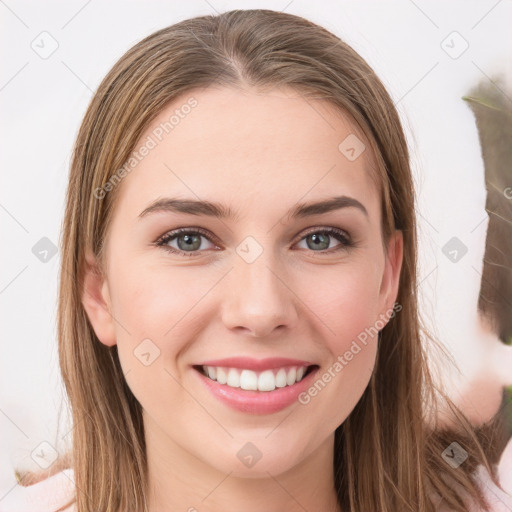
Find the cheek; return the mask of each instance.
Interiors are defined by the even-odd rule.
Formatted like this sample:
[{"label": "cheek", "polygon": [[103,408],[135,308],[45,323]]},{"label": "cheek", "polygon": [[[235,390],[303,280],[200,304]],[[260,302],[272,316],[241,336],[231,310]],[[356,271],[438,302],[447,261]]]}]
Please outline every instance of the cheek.
[{"label": "cheek", "polygon": [[187,397],[178,383],[183,379],[182,368],[178,364],[179,356],[198,335],[200,330],[199,324],[200,300],[211,287],[208,279],[198,279],[193,268],[172,269],[161,268],[157,270],[148,265],[142,264],[132,268],[119,269],[112,280],[115,284],[113,309],[118,337],[118,352],[121,365],[128,385],[139,402],[151,410],[162,408],[162,411],[189,406],[186,401]]},{"label": "cheek", "polygon": [[364,338],[364,333],[374,326],[379,314],[379,294],[380,282],[378,278],[378,273],[373,271],[375,266],[361,263],[356,265],[348,265],[325,276],[326,286],[318,286],[321,281],[317,279],[310,282],[307,302],[313,312],[322,320],[324,339],[328,340],[330,352],[334,356],[341,354],[350,348],[352,340],[359,338]]},{"label": "cheek", "polygon": [[181,355],[201,336],[201,332],[219,309],[208,305],[208,291],[212,289],[219,278],[217,272],[203,271],[196,267],[169,268],[162,264],[157,268],[147,264],[140,264],[131,268],[120,266],[113,276],[114,289],[113,312],[116,322],[119,358],[128,384],[139,401],[144,404],[156,403],[163,398],[171,405],[182,398],[178,381],[183,380],[186,367],[181,364]]},{"label": "cheek", "polygon": [[321,340],[324,350],[327,349],[327,356],[313,384],[300,399],[300,403],[326,419],[324,428],[329,432],[335,429],[346,419],[361,397],[368,384],[374,369],[377,351],[378,327],[375,322],[379,317],[379,309],[378,292],[380,283],[369,265],[349,265],[339,270],[336,276],[331,276],[328,287],[310,287],[311,291],[307,303],[318,319],[315,325],[315,332],[321,331]]},{"label": "cheek", "polygon": [[153,337],[161,342],[172,336],[173,331],[179,330],[183,324],[190,324],[190,319],[194,317],[194,308],[211,287],[210,281],[214,282],[216,276],[207,277],[204,273],[199,277],[197,270],[193,268],[169,269],[163,268],[156,270],[144,265],[139,266],[131,272],[120,272],[115,279],[116,284],[115,293],[114,311],[118,319],[132,335],[133,342],[137,342],[137,337]]}]

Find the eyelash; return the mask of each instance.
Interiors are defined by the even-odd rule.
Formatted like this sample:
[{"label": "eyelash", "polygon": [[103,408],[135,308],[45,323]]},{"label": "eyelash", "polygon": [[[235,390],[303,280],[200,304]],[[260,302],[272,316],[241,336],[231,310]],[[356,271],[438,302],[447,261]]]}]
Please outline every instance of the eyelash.
[{"label": "eyelash", "polygon": [[[210,241],[210,242],[215,243],[210,237],[209,233],[201,228],[180,228],[167,233],[158,239],[154,244],[172,253],[189,257],[194,257],[203,251],[194,251],[186,252],[171,247],[166,244],[178,236],[183,234],[196,235],[202,235]],[[329,254],[343,250],[347,250],[355,246],[350,237],[342,230],[335,228],[316,228],[304,234],[299,240],[299,242],[311,234],[326,234],[333,237],[342,243],[333,249],[329,249],[320,251],[310,251],[310,252],[322,254]]]}]

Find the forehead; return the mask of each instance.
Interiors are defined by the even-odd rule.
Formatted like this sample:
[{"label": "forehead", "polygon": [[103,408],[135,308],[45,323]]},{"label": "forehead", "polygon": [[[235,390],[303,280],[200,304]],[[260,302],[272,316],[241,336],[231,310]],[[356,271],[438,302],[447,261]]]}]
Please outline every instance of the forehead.
[{"label": "forehead", "polygon": [[118,208],[142,211],[149,201],[168,195],[222,202],[236,211],[240,217],[257,213],[279,214],[280,205],[288,208],[297,202],[342,195],[350,195],[364,201],[370,214],[378,215],[377,187],[371,177],[374,159],[369,146],[363,135],[350,120],[325,101],[307,99],[297,92],[288,88],[276,89],[267,92],[243,91],[219,87],[191,90],[176,99],[155,118],[134,148],[139,155],[133,170],[122,180]]}]

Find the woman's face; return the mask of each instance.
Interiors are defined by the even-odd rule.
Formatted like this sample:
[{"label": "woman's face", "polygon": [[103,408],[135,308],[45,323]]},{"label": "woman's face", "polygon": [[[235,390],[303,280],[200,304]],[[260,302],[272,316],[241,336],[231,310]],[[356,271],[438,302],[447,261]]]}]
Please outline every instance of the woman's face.
[{"label": "woman's face", "polygon": [[[377,334],[389,318],[396,298],[402,255],[400,231],[390,242],[386,261],[380,230],[380,202],[375,184],[370,177],[371,149],[353,125],[323,102],[308,100],[288,88],[262,93],[211,87],[185,94],[162,112],[136,145],[137,165],[122,178],[106,245],[106,281],[88,271],[83,301],[99,340],[106,345],[116,345],[128,385],[143,408],[146,435],[150,445],[192,456],[195,461],[223,472],[254,477],[280,474],[331,446],[333,432],[345,420],[363,394],[373,371],[377,348]],[[207,361],[226,370],[209,370],[220,382],[210,379],[198,370]],[[342,197],[349,198],[327,207],[307,207]],[[302,380],[293,384],[302,366],[312,367]],[[189,231],[183,235],[172,233],[179,228]],[[199,204],[203,202],[215,203],[216,208]],[[249,358],[221,362],[226,358]],[[95,260],[89,255],[92,270]]]}]

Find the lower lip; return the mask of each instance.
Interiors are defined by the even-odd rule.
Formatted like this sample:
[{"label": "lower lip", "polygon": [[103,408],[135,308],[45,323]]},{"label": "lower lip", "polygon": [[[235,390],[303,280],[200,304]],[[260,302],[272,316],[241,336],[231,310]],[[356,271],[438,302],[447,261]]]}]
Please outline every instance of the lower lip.
[{"label": "lower lip", "polygon": [[199,371],[194,369],[208,390],[218,399],[232,408],[239,411],[252,414],[270,414],[283,410],[298,400],[298,396],[307,389],[319,369],[317,366],[299,382],[283,388],[277,388],[273,391],[268,391],[264,392],[260,391],[244,390],[240,388],[234,388],[224,384],[221,384],[207,377]]}]

